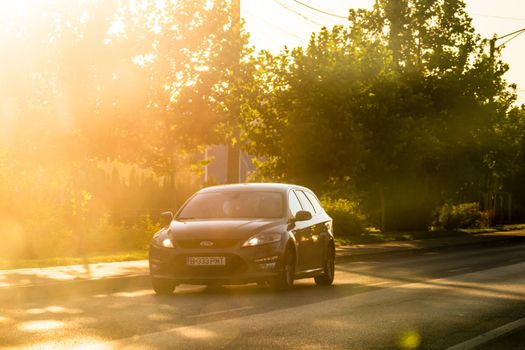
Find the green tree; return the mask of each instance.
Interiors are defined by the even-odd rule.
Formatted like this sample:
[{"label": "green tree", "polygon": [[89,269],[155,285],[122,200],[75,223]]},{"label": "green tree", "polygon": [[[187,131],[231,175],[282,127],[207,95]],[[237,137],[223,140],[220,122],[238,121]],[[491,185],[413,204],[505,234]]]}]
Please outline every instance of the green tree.
[{"label": "green tree", "polygon": [[348,26],[322,30],[315,34],[307,47],[283,52],[275,57],[265,56],[262,61],[269,73],[270,91],[266,95],[266,107],[260,110],[258,129],[249,129],[253,138],[261,141],[255,148],[265,161],[260,167],[272,176],[327,190],[334,184],[345,193],[361,199],[367,210],[379,225],[388,229],[425,228],[430,223],[432,209],[443,200],[467,199],[476,200],[479,192],[497,185],[496,169],[503,172],[505,168],[495,156],[494,148],[501,140],[500,124],[504,122],[515,93],[502,77],[508,67],[497,56],[494,61],[488,55],[486,42],[476,35],[462,0],[446,1],[412,0],[399,1],[377,0],[372,10],[350,10]]},{"label": "green tree", "polygon": [[124,40],[138,48],[134,58],[149,77],[149,83],[143,87],[148,90],[147,117],[153,134],[148,135],[149,145],[147,150],[146,164],[154,168],[161,173],[171,174],[177,163],[177,156],[193,155],[194,151],[205,145],[220,143],[231,137],[231,128],[237,123],[235,107],[241,96],[240,90],[245,81],[242,68],[247,61],[241,59],[250,53],[250,49],[247,45],[247,35],[241,31],[241,23],[235,21],[231,1],[183,1],[167,2],[161,7],[154,1],[143,2],[139,9],[130,5],[122,10],[121,20],[124,24]]},{"label": "green tree", "polygon": [[[244,83],[254,67],[250,58],[238,59],[250,53],[246,33],[241,33],[241,24],[232,20],[231,1],[156,1],[124,2],[115,0],[101,1],[39,1],[21,0],[25,13],[1,12],[0,48],[4,54],[0,74],[5,84],[0,84],[0,168],[4,170],[1,177],[0,200],[9,209],[1,213],[0,222],[15,222],[23,227],[26,255],[69,250],[63,246],[84,246],[80,239],[85,232],[77,231],[79,221],[87,222],[86,231],[97,229],[97,222],[111,223],[108,215],[119,198],[131,198],[129,186],[119,177],[113,185],[99,163],[116,161],[124,166],[137,165],[136,170],[153,169],[164,180],[164,190],[155,208],[176,204],[194,188],[189,174],[190,160],[201,145],[222,142],[231,137],[233,128],[239,122],[232,110],[244,90],[255,90]],[[93,194],[82,220],[75,220],[71,197],[77,202],[84,192]],[[182,174],[189,179],[182,190],[176,191],[175,175]],[[31,246],[42,244],[40,240],[30,238],[31,234],[46,241],[48,249],[32,250]]]}]

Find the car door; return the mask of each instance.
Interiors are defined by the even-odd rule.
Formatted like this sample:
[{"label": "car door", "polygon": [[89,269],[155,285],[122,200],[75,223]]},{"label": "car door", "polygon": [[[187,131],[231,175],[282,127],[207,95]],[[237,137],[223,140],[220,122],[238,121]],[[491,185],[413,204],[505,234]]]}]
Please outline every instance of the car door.
[{"label": "car door", "polygon": [[315,209],[316,213],[316,231],[319,236],[320,249],[321,257],[321,263],[324,267],[324,259],[327,252],[327,248],[329,247],[329,243],[332,238],[332,221],[330,217],[326,214],[320,203],[318,199],[313,192],[307,190],[303,190],[306,196]]},{"label": "car door", "polygon": [[303,229],[306,238],[305,241],[305,245],[304,264],[307,269],[315,269],[323,266],[322,262],[323,256],[323,245],[324,241],[322,239],[321,234],[323,230],[318,211],[307,197],[303,190],[295,190],[296,195],[300,201],[303,208],[312,214],[312,219],[304,222],[305,226]]},{"label": "car door", "polygon": [[[308,269],[309,253],[309,246],[311,241],[308,222],[302,221],[297,221],[291,229],[296,241],[297,252],[296,250],[297,258],[297,263],[296,272],[304,271]],[[297,196],[293,190],[291,190],[288,195],[288,201],[289,211],[291,216],[295,216],[298,211],[304,210]]]}]

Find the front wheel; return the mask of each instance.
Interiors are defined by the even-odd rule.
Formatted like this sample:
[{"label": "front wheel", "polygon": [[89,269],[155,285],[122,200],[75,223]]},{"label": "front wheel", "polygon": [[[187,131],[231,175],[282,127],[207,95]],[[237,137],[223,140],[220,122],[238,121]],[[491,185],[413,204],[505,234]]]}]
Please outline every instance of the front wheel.
[{"label": "front wheel", "polygon": [[315,283],[319,286],[330,286],[333,282],[335,274],[335,252],[332,245],[330,246],[327,252],[327,255],[324,263],[323,274],[314,277]]},{"label": "front wheel", "polygon": [[153,288],[157,295],[167,295],[172,294],[177,284],[173,281],[168,279],[161,279],[152,277],[151,279]]},{"label": "front wheel", "polygon": [[295,256],[293,250],[290,248],[288,248],[285,253],[283,260],[283,267],[281,272],[275,279],[271,281],[270,285],[273,289],[278,290],[285,290],[290,289],[293,287],[295,275]]}]

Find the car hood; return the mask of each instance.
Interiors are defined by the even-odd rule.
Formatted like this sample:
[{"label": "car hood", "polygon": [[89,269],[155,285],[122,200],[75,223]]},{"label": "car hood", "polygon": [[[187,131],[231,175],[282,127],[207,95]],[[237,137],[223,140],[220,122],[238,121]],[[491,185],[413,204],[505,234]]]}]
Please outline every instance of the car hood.
[{"label": "car hood", "polygon": [[264,219],[242,220],[200,220],[172,221],[170,227],[171,239],[179,240],[194,239],[247,239],[253,235],[268,230],[274,230],[278,231],[287,225],[284,219]]}]

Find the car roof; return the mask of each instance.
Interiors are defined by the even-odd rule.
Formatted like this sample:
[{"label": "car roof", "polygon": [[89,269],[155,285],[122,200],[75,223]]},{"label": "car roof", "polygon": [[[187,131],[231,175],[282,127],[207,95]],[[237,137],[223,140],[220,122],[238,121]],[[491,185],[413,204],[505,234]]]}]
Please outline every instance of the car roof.
[{"label": "car roof", "polygon": [[310,190],[305,187],[291,184],[275,183],[244,183],[240,184],[233,184],[213,186],[201,189],[199,193],[215,192],[234,191],[269,191],[282,192],[286,193],[289,189],[301,189]]}]

